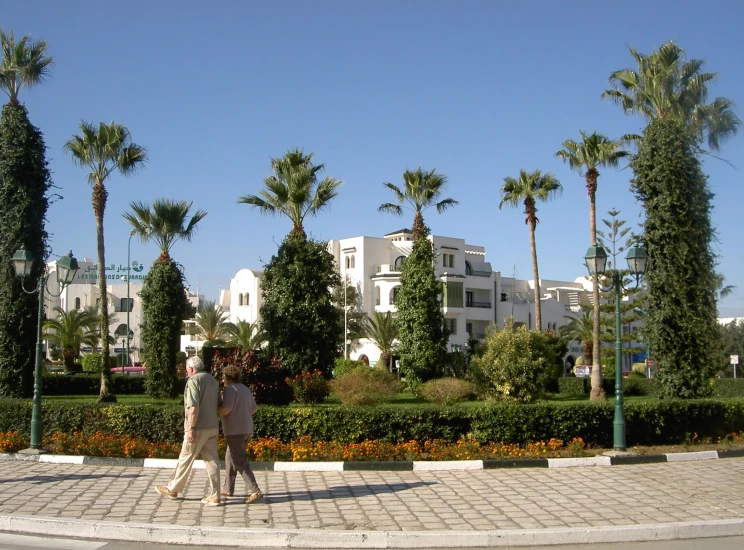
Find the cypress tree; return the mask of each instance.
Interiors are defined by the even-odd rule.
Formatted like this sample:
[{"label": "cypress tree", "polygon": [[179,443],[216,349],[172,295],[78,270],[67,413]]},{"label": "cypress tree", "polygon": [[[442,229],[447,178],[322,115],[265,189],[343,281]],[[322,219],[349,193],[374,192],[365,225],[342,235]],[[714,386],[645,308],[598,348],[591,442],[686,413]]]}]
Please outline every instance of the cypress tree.
[{"label": "cypress tree", "polygon": [[666,119],[655,119],[647,126],[637,157],[630,163],[635,175],[631,188],[643,205],[645,212],[644,237],[649,257],[647,268],[647,314],[645,331],[660,367],[658,378],[662,388],[661,395],[668,398],[690,398],[706,396],[712,391],[709,381],[716,367],[713,355],[717,332],[715,293],[715,257],[710,246],[715,234],[711,222],[711,192],[697,156],[698,144],[682,122]]},{"label": "cypress tree", "polygon": [[34,289],[44,268],[44,263],[48,255],[47,236],[44,226],[48,204],[47,193],[52,184],[45,153],[46,149],[42,133],[29,122],[27,109],[16,101],[12,100],[3,107],[0,122],[0,396],[27,397],[32,394],[38,308],[38,294],[29,295],[23,291],[20,280],[14,273],[10,260],[16,250],[23,246],[32,253],[37,260],[26,282],[26,288]]},{"label": "cypress tree", "polygon": [[398,315],[396,321],[400,343],[398,350],[401,368],[409,388],[415,392],[421,383],[442,375],[446,354],[447,336],[444,330],[444,319],[439,299],[441,284],[434,276],[434,251],[431,243],[425,235],[429,232],[425,228],[414,241],[411,254],[407,257],[401,268],[401,284],[396,300]]},{"label": "cypress tree", "polygon": [[340,323],[338,310],[334,306],[331,299],[331,289],[341,284],[333,257],[328,251],[326,243],[307,240],[303,234],[293,231],[282,242],[276,254],[265,267],[262,282],[262,293],[264,302],[261,308],[261,325],[268,338],[268,351],[281,357],[282,366],[294,375],[317,369],[329,377],[343,338],[339,331]]}]

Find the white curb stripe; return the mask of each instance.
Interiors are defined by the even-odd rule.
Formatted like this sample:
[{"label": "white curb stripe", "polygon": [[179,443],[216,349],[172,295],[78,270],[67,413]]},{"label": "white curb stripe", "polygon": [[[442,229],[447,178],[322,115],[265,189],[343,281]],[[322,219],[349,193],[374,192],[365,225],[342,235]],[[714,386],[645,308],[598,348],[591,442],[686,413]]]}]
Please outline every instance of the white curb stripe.
[{"label": "white curb stripe", "polygon": [[64,464],[83,464],[84,456],[59,455],[43,454],[39,456],[39,462],[47,463]]},{"label": "white curb stripe", "polygon": [[453,470],[483,470],[483,460],[461,460],[459,461],[413,461],[413,471],[430,471]]},{"label": "white curb stripe", "polygon": [[571,467],[594,466],[611,466],[611,457],[601,456],[596,456],[594,457],[570,458],[548,459],[549,468],[564,468]]},{"label": "white curb stripe", "polygon": [[343,471],[343,462],[274,462],[274,471]]},{"label": "white curb stripe", "polygon": [[701,451],[697,452],[675,453],[667,453],[666,456],[668,462],[685,461],[691,461],[713,459],[719,458],[717,451]]}]

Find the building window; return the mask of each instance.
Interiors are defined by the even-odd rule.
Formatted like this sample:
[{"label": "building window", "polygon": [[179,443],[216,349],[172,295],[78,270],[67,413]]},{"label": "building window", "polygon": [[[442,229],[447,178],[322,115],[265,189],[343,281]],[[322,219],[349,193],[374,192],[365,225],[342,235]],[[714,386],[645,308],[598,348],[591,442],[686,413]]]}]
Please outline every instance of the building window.
[{"label": "building window", "polygon": [[398,256],[395,261],[394,266],[396,270],[400,270],[406,258],[405,256]]},{"label": "building window", "polygon": [[76,297],[75,300],[75,308],[76,310],[80,310],[81,306],[81,301],[80,297]]},{"label": "building window", "polygon": [[355,268],[355,256],[352,255],[350,258],[350,266],[352,269]]},{"label": "building window", "polygon": [[508,293],[504,292],[503,291],[500,295],[500,301],[502,302],[506,302],[509,300]]},{"label": "building window", "polygon": [[243,305],[243,297],[242,293],[239,293],[238,296],[238,305],[241,306]]},{"label": "building window", "polygon": [[131,312],[133,309],[133,298],[121,298],[120,301],[120,307],[119,311],[121,312],[125,312],[127,311]]},{"label": "building window", "polygon": [[445,328],[447,332],[451,335],[456,335],[457,333],[457,319],[455,318],[449,319],[451,318],[445,318]]},{"label": "building window", "polygon": [[246,292],[244,295],[244,305],[249,306],[250,304],[249,295],[250,294]]},{"label": "building window", "polygon": [[346,256],[345,261],[345,268],[348,269],[350,268],[350,260],[349,256]]},{"label": "building window", "polygon": [[455,267],[454,264],[454,254],[443,254],[443,267],[447,267],[451,268]]},{"label": "building window", "polygon": [[472,323],[466,323],[466,331],[469,337],[472,337],[473,333],[473,327]]},{"label": "building window", "polygon": [[473,292],[471,291],[466,291],[466,307],[473,307]]},{"label": "building window", "polygon": [[390,297],[390,305],[395,305],[399,291],[400,286],[396,286],[391,290]]},{"label": "building window", "polygon": [[470,263],[466,260],[465,263],[465,271],[466,275],[472,275],[472,267]]},{"label": "building window", "polygon": [[444,284],[443,293],[443,298],[442,307],[449,307],[462,308],[463,304],[464,290],[463,283],[457,282],[448,282]]},{"label": "building window", "polygon": [[375,305],[377,305],[379,306],[381,302],[380,293],[380,288],[381,287],[377,286],[375,288]]}]

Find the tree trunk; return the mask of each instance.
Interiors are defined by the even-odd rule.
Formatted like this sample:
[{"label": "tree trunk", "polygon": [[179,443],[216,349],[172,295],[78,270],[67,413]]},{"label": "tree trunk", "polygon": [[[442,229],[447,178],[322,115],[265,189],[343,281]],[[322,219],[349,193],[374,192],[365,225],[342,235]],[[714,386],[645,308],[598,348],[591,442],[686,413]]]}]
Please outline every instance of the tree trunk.
[{"label": "tree trunk", "polygon": [[421,212],[417,211],[414,216],[412,231],[412,240],[415,242],[418,238],[426,235],[426,227]]},{"label": "tree trunk", "polygon": [[74,370],[74,363],[76,355],[74,348],[70,347],[66,347],[62,349],[63,362],[64,366],[64,372],[68,372]]},{"label": "tree trunk", "polygon": [[110,393],[109,387],[110,377],[109,346],[108,340],[109,327],[107,289],[105,267],[105,253],[103,221],[107,197],[107,192],[102,182],[98,181],[93,188],[92,201],[96,221],[97,243],[98,267],[97,271],[100,296],[100,338],[102,351],[101,356],[101,372],[99,401],[105,401],[116,400]]},{"label": "tree trunk", "polygon": [[535,326],[537,331],[542,331],[541,309],[540,296],[540,284],[538,270],[538,266],[535,235],[535,220],[529,221],[530,241],[532,260],[534,287],[535,311]]},{"label": "tree trunk", "polygon": [[[600,297],[598,276],[594,275],[593,280],[593,334],[591,384],[590,400],[603,400],[606,396],[602,384],[602,379],[600,349],[600,312],[599,305]],[[589,193],[590,203],[590,246],[594,246],[597,238],[596,229],[596,194],[598,173],[595,169],[591,169],[586,172],[587,188]]]}]

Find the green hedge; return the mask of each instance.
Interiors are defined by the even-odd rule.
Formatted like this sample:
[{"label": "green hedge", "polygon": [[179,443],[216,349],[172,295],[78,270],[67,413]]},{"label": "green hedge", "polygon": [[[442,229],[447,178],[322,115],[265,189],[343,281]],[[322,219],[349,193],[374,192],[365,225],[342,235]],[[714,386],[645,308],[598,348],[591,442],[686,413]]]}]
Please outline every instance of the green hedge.
[{"label": "green hedge", "polygon": [[[73,375],[49,374],[42,376],[42,395],[98,395],[100,390],[100,374],[81,373]],[[112,385],[109,391],[115,395],[140,395],[145,393],[145,376],[112,375]],[[179,379],[179,390],[182,394],[185,385],[185,379]]]},{"label": "green hedge", "polygon": [[[589,444],[608,447],[612,444],[614,407],[611,401],[558,404],[500,405],[484,407],[439,407],[432,405],[408,406],[348,407],[340,406],[300,408],[261,406],[255,418],[256,437],[275,436],[286,442],[308,435],[315,440],[334,440],[342,442],[356,442],[373,439],[395,442],[441,439],[454,441],[469,434],[481,441],[520,443],[558,438],[566,442],[577,436]],[[744,399],[709,399],[703,400],[628,401],[625,406],[628,445],[680,444],[694,432],[700,437],[716,438],[744,430]],[[122,434],[143,437],[153,441],[178,442],[183,439],[183,408],[177,405],[129,405],[46,402],[43,408],[45,434],[74,432]],[[30,428],[31,400],[0,399],[0,432],[15,431],[28,435]]]},{"label": "green hedge", "polygon": [[[624,396],[658,396],[658,383],[657,379],[635,378],[625,378],[623,382]],[[713,397],[729,398],[734,397],[744,397],[744,379],[722,378],[716,378],[712,380],[713,390]],[[576,378],[572,376],[558,379],[558,393],[569,395],[579,395],[591,393],[591,381],[589,377]],[[603,382],[603,388],[608,395],[614,394],[615,379],[605,378]]]}]

